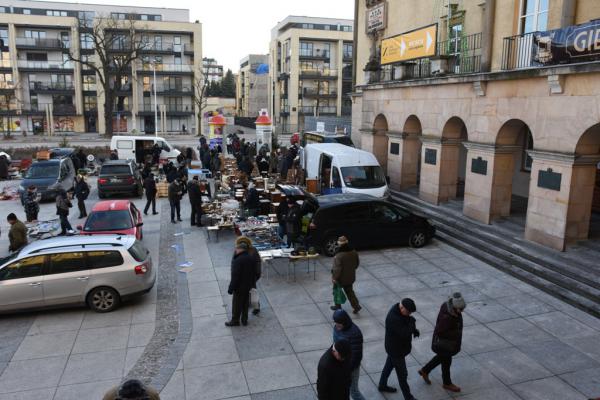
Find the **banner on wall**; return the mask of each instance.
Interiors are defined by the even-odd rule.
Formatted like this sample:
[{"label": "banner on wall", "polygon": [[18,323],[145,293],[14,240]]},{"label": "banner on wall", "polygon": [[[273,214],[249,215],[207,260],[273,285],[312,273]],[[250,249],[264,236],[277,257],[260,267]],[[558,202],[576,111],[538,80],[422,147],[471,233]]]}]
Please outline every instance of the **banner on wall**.
[{"label": "banner on wall", "polygon": [[382,40],[381,47],[381,64],[385,65],[422,58],[435,56],[437,49],[437,24],[433,24],[428,26],[411,31]]},{"label": "banner on wall", "polygon": [[556,64],[592,61],[600,59],[600,20],[594,20],[586,23],[553,30],[538,32],[533,32],[533,43],[532,47],[533,57],[533,61],[543,65],[552,65]]}]

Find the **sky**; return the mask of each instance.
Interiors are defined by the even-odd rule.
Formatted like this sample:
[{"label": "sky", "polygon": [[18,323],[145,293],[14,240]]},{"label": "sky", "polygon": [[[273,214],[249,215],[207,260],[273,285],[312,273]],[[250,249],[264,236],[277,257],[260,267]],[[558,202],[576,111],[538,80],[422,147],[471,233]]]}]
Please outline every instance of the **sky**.
[{"label": "sky", "polygon": [[[279,22],[289,15],[354,19],[354,0],[167,0],[145,0],[139,4],[149,7],[185,8],[190,10],[190,23],[199,20],[203,25],[203,56],[213,58],[235,73],[239,70],[239,61],[248,54],[267,54],[270,40],[270,31]],[[87,0],[104,4],[127,5],[135,6],[136,2],[132,0]],[[78,0],[84,4],[86,0]]]}]

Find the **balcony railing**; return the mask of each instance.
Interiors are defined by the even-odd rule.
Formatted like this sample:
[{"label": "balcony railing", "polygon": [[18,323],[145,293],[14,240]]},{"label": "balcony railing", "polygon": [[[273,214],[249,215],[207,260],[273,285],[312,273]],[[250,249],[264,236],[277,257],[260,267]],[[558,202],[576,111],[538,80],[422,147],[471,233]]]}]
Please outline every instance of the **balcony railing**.
[{"label": "balcony railing", "polygon": [[10,60],[9,60],[4,59],[0,60],[0,68],[12,68],[12,65]]},{"label": "balcony railing", "polygon": [[193,51],[193,47],[188,44],[176,44],[173,42],[164,42],[159,43],[153,43],[151,42],[143,44],[142,51],[149,52],[170,52],[179,53],[183,51]]},{"label": "balcony railing", "polygon": [[[156,64],[155,67],[157,72],[192,72],[194,66],[187,64]],[[149,63],[142,63],[138,65],[138,71],[153,71],[153,65]]]},{"label": "balcony railing", "polygon": [[40,103],[24,103],[21,107],[22,112],[27,113],[42,113],[46,112],[47,107],[51,105],[53,115],[71,115],[76,114],[76,109],[75,105],[71,104],[62,104]]},{"label": "balcony railing", "polygon": [[504,38],[503,42],[502,65],[502,69],[505,70],[529,68],[535,66],[535,62],[538,58],[538,52],[539,48],[534,42],[536,32],[523,34]]},{"label": "balcony railing", "polygon": [[[187,85],[172,85],[157,83],[156,88],[157,93],[192,93],[192,88],[189,84]],[[151,84],[143,87],[143,92],[153,92],[155,87]]]},{"label": "balcony railing", "polygon": [[42,61],[29,61],[21,60],[17,62],[19,68],[40,69],[73,69],[73,64],[69,61],[58,60],[52,61],[54,60]]},{"label": "balcony railing", "polygon": [[303,106],[299,107],[299,113],[303,115],[315,115],[337,114],[337,107],[335,106]]},{"label": "balcony railing", "polygon": [[337,77],[337,70],[331,69],[325,68],[327,69],[301,69],[300,74],[300,78],[308,78],[333,77],[333,78]]},{"label": "balcony railing", "polygon": [[[167,113],[179,112],[180,113],[194,113],[194,106],[191,104],[158,104],[158,112],[160,113],[163,107]],[[155,104],[153,103],[151,104],[140,104],[138,108],[138,112],[155,112]]]},{"label": "balcony railing", "polygon": [[30,47],[47,48],[66,49],[70,47],[70,41],[63,41],[59,39],[53,38],[36,38],[18,37],[15,39],[17,47]]},{"label": "balcony railing", "polygon": [[74,84],[70,82],[62,82],[40,81],[35,81],[29,83],[30,90],[37,91],[70,91],[74,90]]},{"label": "balcony railing", "polygon": [[302,92],[302,96],[307,97],[337,97],[337,91],[333,90],[331,90],[327,92],[323,90],[324,89],[318,90],[315,88],[303,88]]},{"label": "balcony railing", "polygon": [[316,50],[309,51],[311,50],[300,50],[300,55],[299,53],[300,58],[312,58],[325,59],[329,59],[330,57],[330,51],[326,50],[320,50],[316,49]]}]

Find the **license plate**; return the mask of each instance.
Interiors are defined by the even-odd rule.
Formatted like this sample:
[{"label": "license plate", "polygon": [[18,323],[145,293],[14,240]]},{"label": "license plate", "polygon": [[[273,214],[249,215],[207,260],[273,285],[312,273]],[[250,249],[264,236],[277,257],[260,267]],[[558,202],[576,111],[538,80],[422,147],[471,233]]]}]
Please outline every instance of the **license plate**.
[{"label": "license plate", "polygon": [[124,180],[117,178],[113,178],[109,180],[111,181],[109,182],[116,183],[120,183]]}]

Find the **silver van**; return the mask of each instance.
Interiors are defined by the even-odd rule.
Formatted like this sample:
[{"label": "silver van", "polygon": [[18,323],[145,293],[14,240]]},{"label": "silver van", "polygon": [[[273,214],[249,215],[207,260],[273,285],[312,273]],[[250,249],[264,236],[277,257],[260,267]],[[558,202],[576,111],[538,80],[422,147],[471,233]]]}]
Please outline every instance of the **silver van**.
[{"label": "silver van", "polygon": [[0,261],[0,312],[23,310],[70,305],[86,304],[93,310],[101,313],[114,311],[124,299],[149,292],[155,284],[156,274],[149,252],[144,245],[133,236],[105,235],[64,237],[41,240],[28,245],[18,252]]}]

